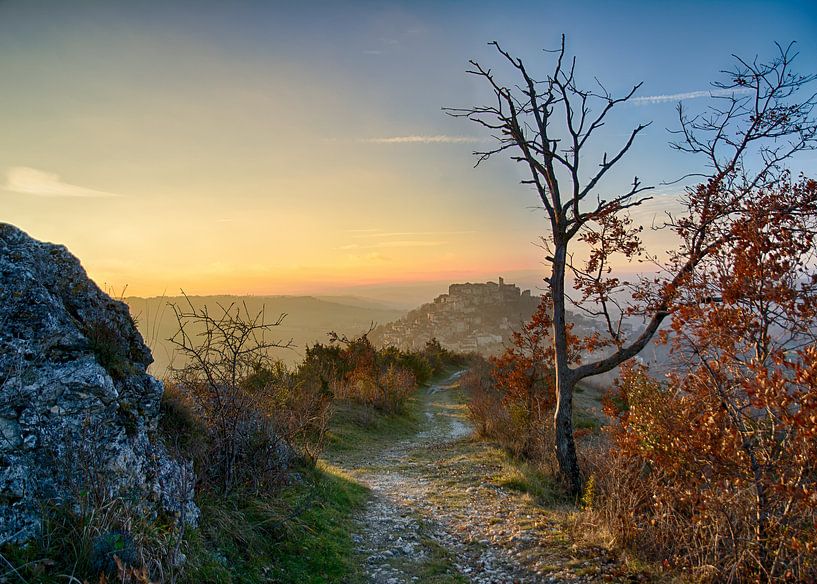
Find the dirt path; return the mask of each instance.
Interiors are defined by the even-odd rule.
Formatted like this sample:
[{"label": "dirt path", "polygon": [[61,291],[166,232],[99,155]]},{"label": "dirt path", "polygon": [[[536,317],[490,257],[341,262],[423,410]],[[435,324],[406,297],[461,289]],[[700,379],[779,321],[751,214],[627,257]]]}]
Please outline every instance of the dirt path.
[{"label": "dirt path", "polygon": [[330,461],[372,489],[372,498],[359,518],[357,533],[353,534],[367,578],[379,584],[454,582],[495,583],[624,581],[616,564],[605,551],[597,548],[574,550],[561,529],[563,513],[538,506],[528,494],[502,486],[503,455],[489,445],[469,438],[471,432],[455,374],[445,382],[424,390],[421,397],[422,423],[420,432],[377,454],[359,453]]}]

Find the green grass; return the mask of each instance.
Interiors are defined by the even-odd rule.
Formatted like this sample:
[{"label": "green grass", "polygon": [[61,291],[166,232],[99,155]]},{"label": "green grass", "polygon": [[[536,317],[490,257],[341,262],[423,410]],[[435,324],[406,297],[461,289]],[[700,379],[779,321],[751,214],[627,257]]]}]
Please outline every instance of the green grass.
[{"label": "green grass", "polygon": [[[368,497],[367,489],[329,463],[321,462],[317,468],[305,471],[302,482],[287,488],[276,497],[267,499],[236,497],[227,500],[211,499],[200,501],[202,510],[201,529],[190,535],[191,552],[185,582],[244,583],[266,582],[297,583],[339,582],[354,583],[364,580],[350,535],[354,532],[354,517]],[[366,458],[417,432],[420,426],[420,396],[415,394],[400,413],[385,413],[371,407],[347,401],[336,401],[326,445],[326,458]],[[421,576],[432,578],[430,582],[454,582],[435,568],[436,562],[431,561]],[[440,558],[439,566],[448,565]]]},{"label": "green grass", "polygon": [[[300,480],[278,492],[263,496],[236,493],[227,498],[203,495],[196,498],[202,514],[197,529],[188,528],[180,550],[187,559],[176,577],[179,584],[206,582],[220,584],[359,582],[361,578],[351,535],[354,517],[368,496],[367,489],[333,467],[322,465],[317,468],[300,469]],[[44,535],[27,546],[4,545],[0,551],[0,582],[25,582],[42,584],[67,581],[70,576],[92,583],[98,581],[91,569],[92,540],[96,535],[122,528],[116,518],[88,521],[63,508],[49,509]],[[168,552],[173,547],[172,529],[157,523],[131,523],[130,528],[137,539],[146,543],[147,558]]]},{"label": "green grass", "polygon": [[[300,479],[278,491],[263,496],[235,493],[226,498],[200,493],[196,501],[202,511],[198,527],[187,529],[181,548],[186,560],[177,575],[177,583],[252,584],[265,582],[296,583],[358,583],[364,579],[351,535],[355,530],[355,518],[369,496],[366,488],[331,464],[322,462],[316,466],[297,469]],[[105,531],[107,524],[91,529],[71,512],[57,509],[50,513],[48,529],[51,535],[32,546],[3,546],[0,550],[0,581],[40,583],[64,582],[70,573],[93,584],[97,580],[90,572],[90,549],[93,535]],[[327,458],[364,459],[419,431],[425,388],[420,388],[409,400],[401,413],[388,414],[367,406],[348,402],[336,402],[327,443]],[[170,550],[175,540],[172,525],[145,522],[140,526],[141,540],[152,547],[146,551],[154,558]],[[449,573],[450,559],[442,548],[424,563],[417,575],[427,582],[459,582],[458,576]]]},{"label": "green grass", "polygon": [[529,462],[513,458],[505,452],[501,471],[492,477],[491,481],[498,486],[529,494],[540,505],[548,507],[565,502],[564,491],[552,475],[544,471],[536,465]]},{"label": "green grass", "polygon": [[[265,499],[236,497],[226,500],[212,499],[200,501],[202,511],[201,528],[189,536],[191,552],[185,582],[244,583],[266,582],[297,583],[339,582],[352,583],[363,581],[363,577],[351,535],[355,531],[354,517],[368,497],[367,489],[329,463],[321,462],[317,468],[304,471],[303,481],[286,489],[274,498]],[[336,401],[326,445],[326,458],[366,458],[417,432],[420,426],[421,397],[418,391],[400,413],[385,413],[371,407],[347,401]],[[440,558],[432,558],[420,575],[430,582],[453,582],[442,568],[451,564]]]},{"label": "green grass", "polygon": [[596,417],[591,414],[583,412],[575,412],[573,418],[573,424],[575,429],[588,429],[595,433],[601,426],[601,422]]},{"label": "green grass", "polygon": [[403,412],[392,414],[382,412],[370,406],[347,401],[336,402],[326,445],[326,452],[329,456],[341,454],[370,454],[393,444],[400,439],[413,435],[419,428],[419,417],[417,413],[419,406],[419,399],[414,396],[409,399]]},{"label": "green grass", "polygon": [[358,566],[354,561],[354,543],[350,536],[354,531],[353,516],[367,498],[368,490],[333,467],[324,466],[320,471],[322,479],[318,483],[313,503],[301,516],[287,523],[285,537],[280,541],[271,555],[278,571],[277,580],[284,582],[349,582],[360,577]]},{"label": "green grass", "polygon": [[134,560],[141,541],[150,541],[151,545],[148,556],[158,549],[169,549],[173,540],[173,524],[162,520],[148,521],[129,512],[130,504],[122,499],[113,499],[100,506],[85,508],[85,513],[78,513],[73,507],[51,503],[44,503],[41,510],[42,520],[39,536],[24,545],[6,544],[0,547],[0,582],[26,582],[30,584],[43,584],[55,582],[78,581],[96,582],[99,569],[112,564],[102,561],[111,551],[123,559],[130,558]]},{"label": "green grass", "polygon": [[354,559],[354,543],[351,538],[354,515],[367,497],[366,489],[333,467],[323,466],[305,471],[301,482],[286,488],[278,495],[270,497],[246,497],[236,496],[226,499],[208,499],[200,501],[202,512],[201,529],[189,536],[191,547],[184,582],[244,583],[277,582],[355,582],[361,577]]}]

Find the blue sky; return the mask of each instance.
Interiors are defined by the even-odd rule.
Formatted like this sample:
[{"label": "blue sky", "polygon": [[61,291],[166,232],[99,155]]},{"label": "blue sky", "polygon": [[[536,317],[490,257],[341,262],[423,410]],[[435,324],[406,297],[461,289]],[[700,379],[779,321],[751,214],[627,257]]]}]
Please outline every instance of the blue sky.
[{"label": "blue sky", "polygon": [[[488,41],[497,40],[535,71],[547,72],[553,61],[540,49],[556,47],[563,32],[584,81],[598,77],[613,94],[642,82],[642,103],[622,106],[590,155],[614,148],[635,123],[654,121],[606,188],[612,192],[636,175],[652,185],[678,177],[697,163],[669,150],[667,128],[677,127],[674,96],[706,91],[732,55],[770,57],[774,42],[799,41],[799,70],[817,72],[817,4],[812,2],[153,2],[0,0],[0,181],[0,220],[18,224],[38,237],[65,243],[82,258],[94,278],[147,295],[183,287],[192,292],[281,293],[334,291],[347,285],[478,278],[499,272],[534,274],[541,266],[541,251],[530,243],[546,232],[533,192],[517,184],[520,177],[512,162],[498,159],[474,171],[471,152],[487,135],[466,121],[445,116],[440,108],[484,103],[490,96],[479,80],[465,74],[469,58],[503,69]],[[796,163],[808,172],[817,159],[809,154]],[[690,109],[706,106],[706,98],[687,98]],[[659,188],[669,206],[676,188]],[[663,199],[645,213],[660,211]]]}]

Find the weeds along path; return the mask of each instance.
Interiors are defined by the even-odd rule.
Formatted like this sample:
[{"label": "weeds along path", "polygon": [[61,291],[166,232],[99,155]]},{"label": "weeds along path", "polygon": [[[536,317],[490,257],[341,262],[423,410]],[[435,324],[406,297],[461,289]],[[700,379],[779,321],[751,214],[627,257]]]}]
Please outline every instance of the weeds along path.
[{"label": "weeds along path", "polygon": [[492,446],[472,439],[463,396],[458,385],[458,373],[443,382],[423,390],[419,399],[421,423],[419,432],[377,453],[353,452],[332,456],[330,462],[369,487],[373,494],[357,521],[353,536],[366,579],[379,584],[463,582],[486,583],[571,582],[618,581],[618,567],[603,549],[589,548],[578,551],[570,544],[562,528],[565,510],[547,509],[537,504],[529,494],[520,491],[504,455]]}]

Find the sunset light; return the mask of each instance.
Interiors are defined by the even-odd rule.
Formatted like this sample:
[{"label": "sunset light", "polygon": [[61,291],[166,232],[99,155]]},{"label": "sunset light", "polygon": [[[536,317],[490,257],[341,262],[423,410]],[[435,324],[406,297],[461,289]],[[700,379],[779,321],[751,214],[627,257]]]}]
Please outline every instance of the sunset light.
[{"label": "sunset light", "polygon": [[0,0],[0,584],[338,584],[817,583],[817,0],[301,0]]},{"label": "sunset light", "polygon": [[[488,278],[500,272],[526,272],[529,283],[539,282],[543,255],[533,244],[547,232],[535,193],[517,183],[523,176],[512,162],[498,160],[474,170],[471,152],[491,144],[491,135],[440,110],[483,101],[485,89],[466,73],[468,59],[491,56],[487,42],[496,39],[535,64],[566,30],[571,51],[580,56],[577,72],[586,79],[596,75],[614,93],[646,79],[632,105],[622,109],[606,130],[611,149],[633,123],[654,121],[617,172],[618,184],[627,184],[634,175],[659,188],[645,222],[671,207],[682,187],[661,184],[678,178],[686,160],[667,148],[679,99],[694,109],[708,94],[709,82],[734,53],[759,47],[741,31],[764,23],[765,47],[774,39],[805,38],[812,28],[795,3],[776,7],[771,22],[760,8],[734,12],[727,4],[714,9],[734,24],[711,35],[723,18],[681,5],[652,23],[664,9],[651,5],[574,7],[538,2],[515,3],[502,9],[486,2],[465,11],[447,3],[323,4],[319,7],[272,2],[211,3],[196,11],[184,3],[155,3],[149,8],[118,2],[51,3],[10,1],[0,4],[0,68],[4,73],[0,182],[4,218],[43,239],[63,243],[80,256],[94,279],[142,296],[183,289],[198,293],[309,293],[361,283]],[[801,44],[802,62],[815,60],[813,45]],[[695,43],[688,43],[688,27],[696,28]]]}]

